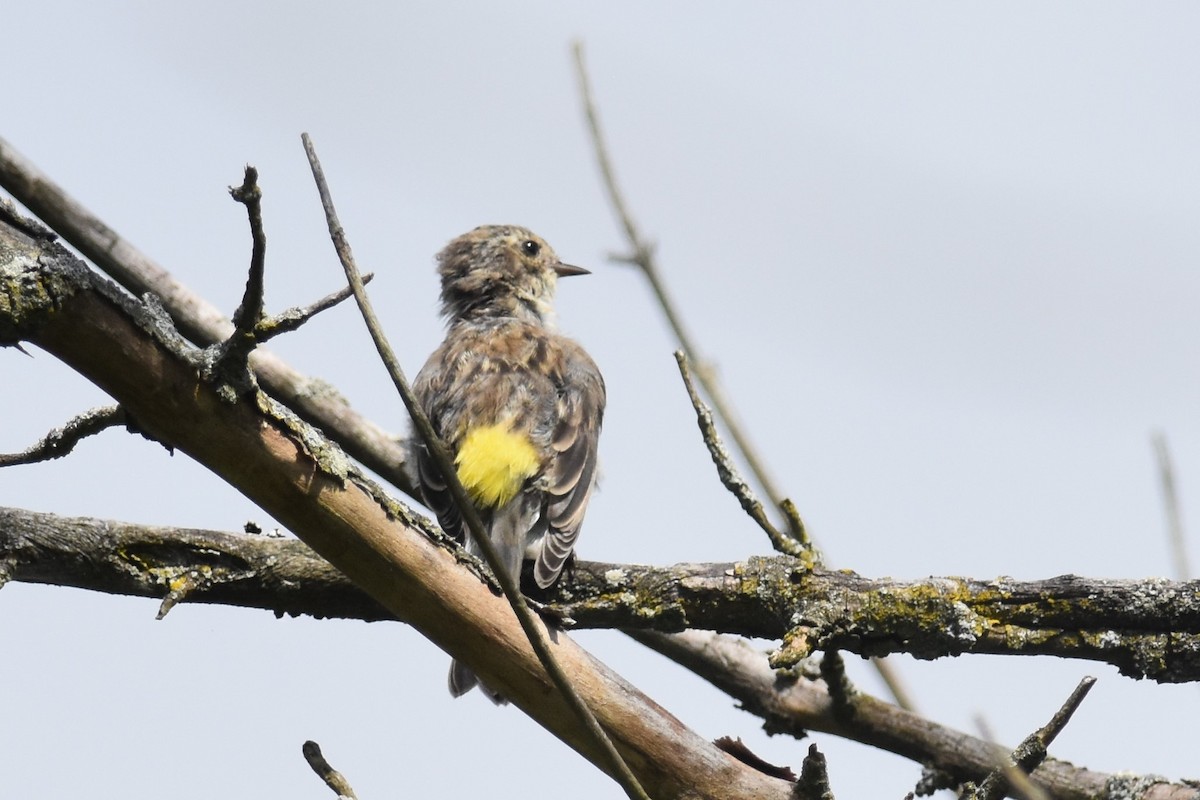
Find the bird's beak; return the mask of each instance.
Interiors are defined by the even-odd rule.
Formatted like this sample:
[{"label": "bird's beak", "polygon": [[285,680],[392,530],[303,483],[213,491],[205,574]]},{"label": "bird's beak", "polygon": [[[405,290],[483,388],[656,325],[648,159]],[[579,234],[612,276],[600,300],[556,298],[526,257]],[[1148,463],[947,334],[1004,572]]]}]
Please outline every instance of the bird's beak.
[{"label": "bird's beak", "polygon": [[590,270],[581,267],[559,262],[553,269],[559,277],[562,277],[591,274]]}]

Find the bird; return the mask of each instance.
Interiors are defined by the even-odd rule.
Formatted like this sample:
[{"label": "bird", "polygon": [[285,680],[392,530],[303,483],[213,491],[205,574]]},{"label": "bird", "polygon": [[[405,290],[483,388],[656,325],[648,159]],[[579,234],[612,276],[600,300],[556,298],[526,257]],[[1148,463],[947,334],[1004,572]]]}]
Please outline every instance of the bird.
[{"label": "bird", "polygon": [[[579,343],[557,332],[553,304],[558,278],[589,274],[587,269],[563,263],[546,241],[526,228],[509,225],[480,226],[450,241],[437,255],[441,308],[447,324],[446,336],[419,372],[413,384],[414,396],[452,457],[458,477],[480,517],[503,568],[519,585],[523,560],[533,561],[532,578],[539,589],[547,589],[558,579],[573,552],[597,476],[597,448],[606,400],[605,384],[599,368]],[[409,461],[423,499],[443,528],[476,555],[480,555],[442,476],[419,435],[409,436]],[[453,660],[447,684],[456,698],[480,684],[475,674],[462,663]],[[484,685],[483,691],[498,705],[506,700]]]}]

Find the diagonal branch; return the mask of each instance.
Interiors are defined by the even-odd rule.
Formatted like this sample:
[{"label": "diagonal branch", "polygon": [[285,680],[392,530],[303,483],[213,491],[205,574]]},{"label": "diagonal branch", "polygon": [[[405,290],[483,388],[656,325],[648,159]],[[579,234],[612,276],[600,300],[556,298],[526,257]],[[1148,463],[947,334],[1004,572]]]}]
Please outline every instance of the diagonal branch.
[{"label": "diagonal branch", "polygon": [[305,133],[302,140],[326,215],[330,235],[363,318],[381,359],[456,505],[460,516],[500,586],[530,644],[549,677],[587,733],[604,754],[613,777],[633,800],[650,800],[588,705],[580,696],[553,654],[543,625],[526,603],[519,586],[519,575],[509,574],[484,526],[479,514],[460,481],[452,459],[417,400],[384,333],[367,295],[347,238],[338,218],[321,165],[311,138]]},{"label": "diagonal branch", "polygon": [[767,535],[776,551],[808,561],[815,566],[820,560],[805,532],[803,525],[799,524],[786,534],[777,529],[766,515],[762,505],[751,488],[737,471],[716,430],[711,411],[699,396],[694,387],[686,354],[681,350],[674,353],[689,398],[696,413],[703,440],[717,469],[719,480],[738,501],[744,511]]},{"label": "diagonal branch", "polygon": [[[1045,762],[1048,755],[1047,748],[1064,728],[1096,682],[1095,678],[1085,677],[1058,710],[1049,722],[1027,737],[1011,754],[1003,757],[1001,765],[994,769],[979,785],[977,791],[965,795],[972,800],[998,800],[1015,788],[1025,788],[1032,772]],[[1017,794],[1025,800],[1036,800],[1043,795],[1038,787],[1033,786],[1031,791],[1022,791]]]},{"label": "diagonal branch", "polygon": [[[506,603],[455,560],[443,533],[383,493],[317,432],[262,394],[232,403],[195,370],[193,354],[174,347],[139,305],[93,274],[56,242],[9,234],[0,210],[0,269],[7,277],[0,285],[0,341],[29,341],[62,360],[114,397],[149,434],[178,448],[235,487],[287,527],[396,616],[455,657],[470,659],[484,681],[504,687],[507,698],[549,731],[604,770],[608,765],[550,685]],[[595,710],[649,795],[659,798],[692,796],[790,798],[792,784],[759,773],[708,743],[565,636],[551,645],[589,706]]]},{"label": "diagonal branch", "polygon": [[700,355],[669,295],[655,262],[652,245],[641,236],[616,181],[615,174],[602,133],[583,54],[583,45],[577,41],[572,47],[579,90],[603,183],[632,252],[620,259],[637,267],[647,279],[682,350],[696,367],[697,377],[765,495],[777,506],[785,499],[749,439],[707,361]]},{"label": "diagonal branch", "polygon": [[[0,186],[100,269],[135,296],[156,295],[183,335],[197,346],[206,347],[225,341],[235,328],[223,312],[194,293],[72,197],[0,137]],[[259,347],[249,360],[263,389],[297,413],[301,418],[321,428],[356,460],[410,496],[415,492],[404,466],[406,454],[401,441],[351,408],[344,398],[328,391],[327,384],[302,374],[273,354]]]},{"label": "diagonal branch", "polygon": [[[317,314],[334,307],[352,296],[350,287],[344,287],[304,307],[293,307],[260,321],[256,329],[256,338],[259,343],[263,343],[276,336],[295,331]],[[367,286],[374,278],[374,272],[362,275],[362,283]]]}]

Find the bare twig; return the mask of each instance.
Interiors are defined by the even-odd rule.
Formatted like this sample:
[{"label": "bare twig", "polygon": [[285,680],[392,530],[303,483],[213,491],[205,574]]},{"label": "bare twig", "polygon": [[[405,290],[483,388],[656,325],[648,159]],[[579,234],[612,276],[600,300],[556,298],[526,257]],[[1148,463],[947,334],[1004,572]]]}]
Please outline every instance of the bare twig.
[{"label": "bare twig", "polygon": [[893,664],[885,658],[873,656],[870,662],[883,682],[896,705],[906,710],[915,712],[918,710],[914,699]]},{"label": "bare twig", "polygon": [[414,422],[414,426],[428,449],[454,499],[463,520],[510,603],[529,641],[552,680],[597,745],[607,756],[614,777],[630,797],[649,799],[622,757],[551,653],[542,624],[526,603],[518,585],[519,576],[510,575],[503,565],[490,540],[475,508],[458,478],[453,462],[417,401],[384,334],[366,294],[346,236],[335,211],[328,187],[311,138],[303,133],[302,139],[324,208],[331,237],[377,351]]},{"label": "bare twig", "polygon": [[619,259],[638,267],[647,279],[681,347],[695,367],[698,379],[764,494],[777,506],[784,500],[784,495],[778,488],[736,416],[731,403],[724,394],[707,360],[701,357],[685,327],[660,277],[653,256],[653,246],[641,237],[619,189],[601,130],[584,59],[582,43],[577,41],[572,46],[580,94],[605,188],[632,250],[631,254]]},{"label": "bare twig", "polygon": [[227,377],[246,387],[253,385],[252,376],[249,366],[249,357],[258,344],[257,329],[264,316],[266,236],[264,231],[261,209],[262,192],[257,183],[258,171],[248,164],[244,171],[244,179],[241,186],[228,189],[232,198],[246,207],[252,238],[251,258],[242,300],[233,316],[234,330],[221,345],[218,368],[228,373]]},{"label": "bare twig", "polygon": [[740,737],[723,736],[713,742],[718,748],[759,771],[794,783],[797,781],[797,777],[792,769],[785,765],[777,765],[767,761],[756,754],[746,745]]},{"label": "bare twig", "polygon": [[[347,286],[309,305],[301,307],[293,307],[261,321],[256,329],[256,340],[261,344],[276,336],[296,330],[317,314],[336,306],[353,295],[352,289]],[[368,273],[362,276],[363,285],[369,284],[375,277],[375,273]]]},{"label": "bare twig", "polygon": [[789,533],[783,533],[768,519],[762,505],[747,482],[741,477],[721,441],[714,424],[711,411],[699,396],[693,383],[686,353],[681,350],[675,352],[675,357],[690,400],[697,415],[697,420],[703,439],[715,465],[721,482],[735,497],[743,509],[764,531],[777,551],[806,560],[811,564],[817,560],[809,542],[805,539],[797,539]]},{"label": "bare twig", "polygon": [[70,453],[79,442],[85,438],[95,435],[111,427],[127,424],[126,414],[120,406],[111,405],[93,409],[76,416],[61,427],[52,430],[39,442],[22,452],[13,454],[0,454],[0,467],[31,464],[63,457]]},{"label": "bare twig", "polygon": [[[997,800],[1008,792],[1023,800],[1050,800],[1050,795],[1035,783],[1030,776],[1015,764],[1010,754],[999,745],[985,718],[981,715],[976,717],[975,722],[981,736],[992,745],[995,757],[996,765],[980,786],[972,792],[966,793],[966,797],[972,797],[976,800],[985,800],[983,796],[985,790],[992,800]],[[997,772],[1003,780],[995,780]]]},{"label": "bare twig", "polygon": [[232,318],[237,333],[250,334],[263,314],[264,302],[264,285],[266,241],[261,208],[262,191],[257,182],[258,174],[256,167],[246,165],[243,184],[238,187],[230,187],[230,194],[234,200],[246,206],[252,237],[251,261],[243,299]]},{"label": "bare twig", "polygon": [[347,780],[343,775],[332,767],[322,754],[319,744],[310,740],[303,743],[302,750],[304,758],[313,770],[339,798],[344,798],[348,800],[357,800],[357,796]]},{"label": "bare twig", "polygon": [[[159,298],[183,336],[203,348],[225,341],[235,328],[223,312],[193,292],[82,205],[0,137],[0,185],[74,248],[137,297],[152,293]],[[272,353],[258,348],[249,359],[261,386],[307,421],[317,425],[354,458],[408,494],[416,496],[414,488],[404,466],[406,455],[402,441],[353,410],[343,398],[327,390],[323,382],[303,375]]]},{"label": "bare twig", "polygon": [[1096,678],[1087,675],[1081,680],[1072,693],[1047,724],[1038,730],[1035,734],[1044,745],[1048,746],[1057,738],[1087,695],[1096,683]]},{"label": "bare twig", "polygon": [[[347,286],[307,306],[290,308],[278,315],[266,316],[264,303],[265,287],[265,257],[266,241],[261,208],[262,191],[257,182],[259,172],[249,164],[245,170],[244,183],[239,187],[230,187],[230,194],[238,202],[246,206],[252,235],[252,252],[246,287],[242,301],[233,317],[235,331],[227,341],[234,343],[244,342],[250,349],[279,335],[296,330],[318,313],[328,309],[353,296],[352,288]],[[361,276],[364,286],[374,279],[374,273]]]},{"label": "bare twig", "polygon": [[1168,539],[1177,576],[1181,581],[1190,579],[1191,571],[1181,509],[1177,493],[1174,469],[1165,434],[1161,432],[1155,432],[1151,438],[1158,465]]},{"label": "bare twig", "polygon": [[[1010,788],[1020,788],[1024,790],[1021,796],[1026,800],[1042,800],[1045,794],[1028,780],[1028,776],[1047,758],[1049,746],[1063,729],[1096,682],[1094,677],[1084,677],[1049,722],[1027,737],[1011,754],[1007,759],[981,782],[974,800],[998,800],[1005,795]],[[1013,768],[1022,775],[1014,782],[1011,777]]]},{"label": "bare twig", "polygon": [[[584,58],[582,42],[576,41],[572,47],[580,95],[603,183],[632,252],[615,260],[636,266],[646,277],[683,351],[695,366],[697,378],[758,485],[769,500],[781,510],[793,539],[816,551],[796,507],[780,490],[747,434],[708,361],[701,357],[672,302],[657,269],[652,245],[642,238],[618,186],[601,127]],[[897,672],[886,667],[881,659],[873,659],[873,663],[897,702],[907,708],[912,708],[910,695],[904,688]]]}]

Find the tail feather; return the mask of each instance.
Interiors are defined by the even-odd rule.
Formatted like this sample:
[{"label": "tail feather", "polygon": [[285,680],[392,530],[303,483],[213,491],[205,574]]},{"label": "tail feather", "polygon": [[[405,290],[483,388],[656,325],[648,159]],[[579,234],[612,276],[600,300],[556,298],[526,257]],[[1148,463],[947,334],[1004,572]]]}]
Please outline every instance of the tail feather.
[{"label": "tail feather", "polygon": [[[528,532],[538,522],[539,510],[535,501],[530,503],[531,498],[518,497],[492,515],[488,527],[489,538],[497,552],[502,568],[519,583],[522,563],[525,553]],[[454,697],[458,697],[477,686],[497,705],[507,704],[507,699],[480,682],[474,672],[456,659],[451,665],[448,681],[449,690]],[[472,537],[468,535],[468,548],[474,555],[482,555]]]},{"label": "tail feather", "polygon": [[474,672],[461,662],[452,660],[448,678],[449,690],[453,697],[459,697],[479,685],[482,692],[496,705],[505,705],[509,702],[501,695],[480,682]]},{"label": "tail feather", "polygon": [[475,674],[461,662],[453,660],[449,671],[448,682],[449,690],[452,696],[459,697],[472,689],[479,683]]}]

